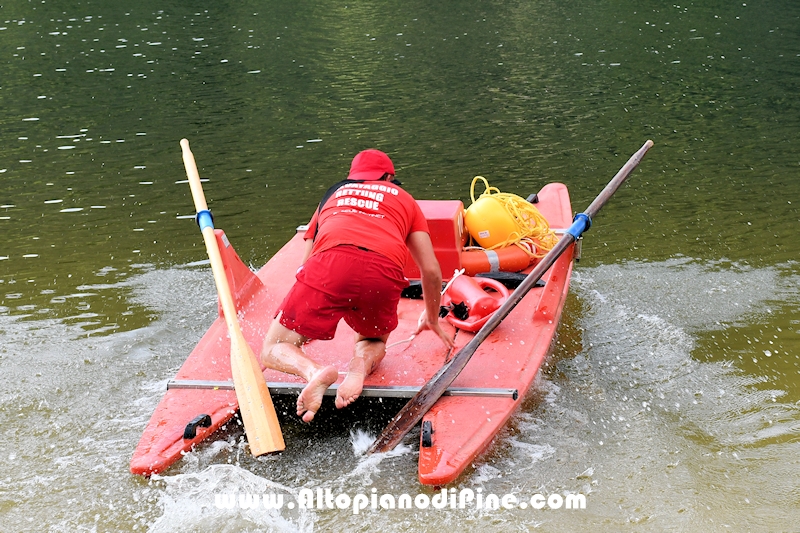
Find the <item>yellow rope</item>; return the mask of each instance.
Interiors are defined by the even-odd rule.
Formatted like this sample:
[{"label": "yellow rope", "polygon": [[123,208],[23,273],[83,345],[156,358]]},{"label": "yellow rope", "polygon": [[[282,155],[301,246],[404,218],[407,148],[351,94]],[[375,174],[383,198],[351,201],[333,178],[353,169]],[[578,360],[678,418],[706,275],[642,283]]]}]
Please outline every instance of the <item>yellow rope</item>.
[{"label": "yellow rope", "polygon": [[475,203],[475,185],[478,180],[482,181],[485,186],[485,190],[480,197],[489,196],[499,201],[513,219],[516,229],[505,241],[496,244],[487,249],[497,249],[512,245],[517,245],[532,257],[541,258],[554,247],[558,240],[554,232],[550,229],[549,224],[534,205],[519,196],[509,193],[502,193],[498,188],[489,186],[488,181],[482,176],[476,176],[473,180],[471,186],[471,201]]}]

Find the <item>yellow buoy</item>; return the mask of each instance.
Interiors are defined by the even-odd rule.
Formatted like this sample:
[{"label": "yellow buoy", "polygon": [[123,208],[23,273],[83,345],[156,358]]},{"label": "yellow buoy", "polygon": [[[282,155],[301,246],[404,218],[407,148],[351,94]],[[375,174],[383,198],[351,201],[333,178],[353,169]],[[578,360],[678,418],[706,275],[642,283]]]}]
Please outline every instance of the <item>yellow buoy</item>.
[{"label": "yellow buoy", "polygon": [[501,202],[497,199],[487,195],[479,198],[469,206],[465,214],[465,223],[472,238],[482,247],[487,249],[507,241],[516,230],[516,223]]},{"label": "yellow buoy", "polygon": [[[531,203],[516,195],[508,193],[502,193],[495,187],[490,187],[487,180],[481,176],[476,176],[471,183],[471,198],[473,203],[465,212],[465,225],[473,240],[485,249],[495,249],[513,245],[518,246],[532,258],[541,257],[555,245],[558,240],[545,219]],[[477,181],[482,181],[487,188],[476,201],[474,188]],[[531,249],[524,244],[526,239],[536,246]]]}]

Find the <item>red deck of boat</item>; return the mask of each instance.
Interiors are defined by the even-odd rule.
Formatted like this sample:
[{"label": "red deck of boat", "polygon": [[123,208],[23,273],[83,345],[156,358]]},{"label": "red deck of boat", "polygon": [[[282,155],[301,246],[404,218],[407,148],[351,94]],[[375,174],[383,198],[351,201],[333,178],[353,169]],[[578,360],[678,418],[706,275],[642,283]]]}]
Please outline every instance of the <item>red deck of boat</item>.
[{"label": "red deck of boat", "polygon": [[[545,287],[532,289],[479,348],[453,386],[461,387],[517,389],[521,394],[517,399],[494,397],[442,397],[424,418],[434,429],[432,447],[420,447],[419,478],[423,484],[442,485],[452,482],[489,444],[518,406],[545,358],[550,352],[567,292],[572,268],[572,252],[570,248],[544,276]],[[230,420],[238,406],[234,392],[227,390],[169,389],[156,409],[136,449],[131,462],[131,472],[142,475],[160,473]],[[252,278],[219,229],[218,238],[232,289],[236,295],[243,334],[255,353],[259,353],[261,343],[277,307],[292,284],[303,253],[302,236],[296,235]],[[430,332],[423,332],[411,342],[392,347],[377,369],[366,379],[365,386],[423,386],[445,362],[446,351],[440,340]],[[220,317],[212,325],[175,376],[177,380],[230,381],[230,345],[224,320]],[[312,341],[306,345],[306,353],[320,363],[335,365],[345,373],[353,342],[353,331],[342,322],[332,341]],[[537,207],[554,228],[569,227],[572,213],[567,190],[563,184],[549,184],[540,191]],[[414,330],[423,306],[423,301],[402,299],[398,310],[399,326],[390,336],[388,344],[408,338]],[[195,439],[183,439],[183,431],[187,423],[200,413],[210,415],[212,422],[209,428],[198,428]],[[473,335],[441,322],[446,331],[455,337],[456,350],[465,345]],[[303,382],[300,378],[269,370],[264,372],[267,382]]]}]

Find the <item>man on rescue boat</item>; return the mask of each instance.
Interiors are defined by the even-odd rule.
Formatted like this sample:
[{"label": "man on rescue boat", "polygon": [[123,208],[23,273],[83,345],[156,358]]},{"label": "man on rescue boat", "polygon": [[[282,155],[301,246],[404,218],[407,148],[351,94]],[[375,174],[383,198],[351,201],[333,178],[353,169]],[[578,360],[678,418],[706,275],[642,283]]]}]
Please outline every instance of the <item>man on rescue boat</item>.
[{"label": "man on rescue boat", "polygon": [[380,150],[371,149],[360,152],[353,159],[348,177],[328,190],[312,218],[305,235],[305,256],[294,285],[281,305],[263,343],[260,360],[267,367],[304,378],[308,383],[297,400],[297,414],[309,423],[320,407],[325,390],[339,379],[335,366],[323,366],[306,357],[301,347],[310,339],[326,340],[333,338],[339,320],[343,318],[356,333],[354,352],[344,379],[338,388],[335,404],[337,408],[345,407],[357,399],[362,391],[365,376],[371,373],[385,356],[387,337],[398,325],[397,308],[401,291],[409,284],[402,273],[408,251],[420,269],[425,309],[415,334],[425,329],[433,330],[449,348],[454,344],[438,323],[442,276],[431,242],[426,220],[415,200],[394,181],[395,170],[391,159]]}]

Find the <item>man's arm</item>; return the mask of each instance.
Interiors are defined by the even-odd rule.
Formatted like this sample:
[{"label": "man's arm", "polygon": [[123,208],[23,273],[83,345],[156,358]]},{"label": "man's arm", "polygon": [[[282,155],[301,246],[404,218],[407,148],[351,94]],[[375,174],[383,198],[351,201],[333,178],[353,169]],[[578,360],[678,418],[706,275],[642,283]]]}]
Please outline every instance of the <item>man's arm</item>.
[{"label": "man's arm", "polygon": [[310,238],[306,238],[304,244],[305,244],[304,249],[304,254],[303,256],[302,263],[300,264],[304,265],[307,260],[310,256],[312,251],[314,241]]},{"label": "man's arm", "polygon": [[304,253],[301,265],[304,265],[311,254],[314,242],[318,229],[318,221],[320,206],[318,206],[308,224],[304,237],[305,240]]},{"label": "man's arm", "polygon": [[421,273],[421,281],[425,306],[425,314],[415,334],[424,329],[430,329],[438,334],[448,348],[453,348],[453,341],[442,329],[439,323],[439,312],[441,295],[442,279],[440,267],[435,255],[429,234],[423,231],[415,231],[410,234],[406,241],[407,246]]}]

